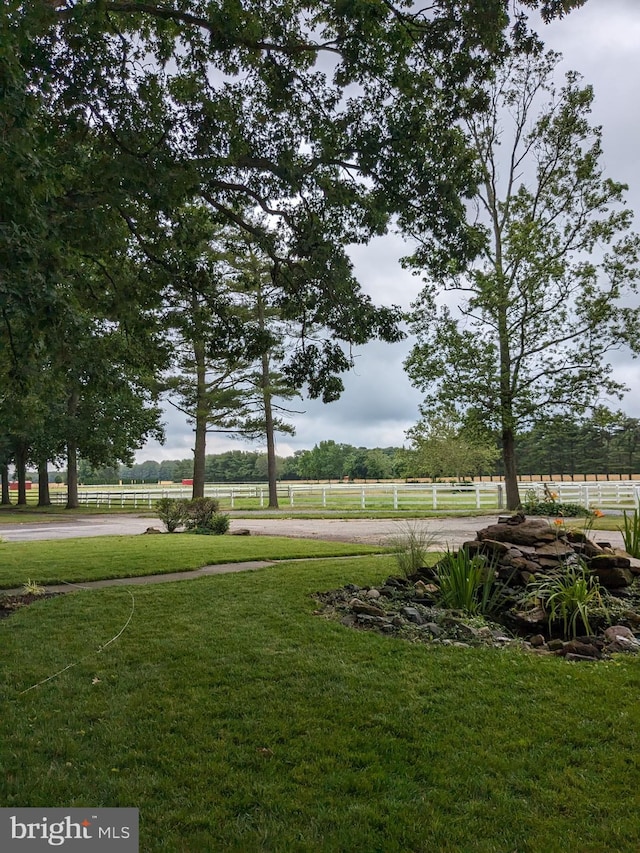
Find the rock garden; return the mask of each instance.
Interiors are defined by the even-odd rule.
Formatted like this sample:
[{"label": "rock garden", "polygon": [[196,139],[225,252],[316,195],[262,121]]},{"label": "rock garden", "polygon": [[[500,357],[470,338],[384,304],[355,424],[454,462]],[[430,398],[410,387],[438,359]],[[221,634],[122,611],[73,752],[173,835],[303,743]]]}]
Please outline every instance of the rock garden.
[{"label": "rock garden", "polygon": [[349,628],[374,631],[415,642],[464,647],[483,645],[497,647],[518,646],[540,655],[557,655],[573,661],[594,661],[619,653],[640,652],[640,561],[607,543],[605,534],[593,538],[587,533],[566,528],[561,518],[555,521],[515,514],[478,531],[475,539],[467,542],[456,552],[447,552],[434,566],[427,566],[413,532],[395,546],[400,572],[376,587],[362,588],[349,583],[341,589],[317,593],[317,615],[339,620]]}]

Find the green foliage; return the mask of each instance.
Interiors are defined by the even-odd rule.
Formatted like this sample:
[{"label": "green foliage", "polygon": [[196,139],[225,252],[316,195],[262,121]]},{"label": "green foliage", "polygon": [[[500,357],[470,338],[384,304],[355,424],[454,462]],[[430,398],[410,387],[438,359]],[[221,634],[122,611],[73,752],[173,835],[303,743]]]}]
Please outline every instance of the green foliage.
[{"label": "green foliage", "polygon": [[400,526],[400,532],[392,538],[390,546],[400,572],[404,577],[409,577],[417,573],[427,565],[427,553],[436,549],[438,545],[438,535],[428,531],[422,526],[417,523],[406,523]]},{"label": "green foliage", "polygon": [[623,520],[623,527],[621,528],[625,549],[633,558],[640,558],[640,506],[634,509],[631,516],[625,510]]},{"label": "green foliage", "polygon": [[526,515],[530,515],[564,517],[583,517],[588,518],[592,515],[590,510],[579,504],[558,501],[552,498],[541,500],[537,497],[535,490],[531,489],[526,492],[522,504],[522,508]]},{"label": "green foliage", "polygon": [[581,562],[579,565],[565,565],[551,577],[535,582],[527,587],[528,591],[540,600],[547,614],[550,629],[556,622],[561,622],[564,637],[576,636],[580,628],[587,634],[592,634],[590,621],[596,609],[601,611],[604,607],[599,581]]},{"label": "green foliage", "polygon": [[185,524],[188,518],[187,505],[187,501],[165,497],[158,500],[155,505],[155,510],[159,518],[165,526],[168,532],[172,533]]},{"label": "green foliage", "polygon": [[223,535],[228,532],[230,524],[230,519],[228,515],[220,513],[216,513],[209,519],[207,526],[196,526],[192,528],[189,528],[189,532],[202,535]]},{"label": "green foliage", "polygon": [[476,614],[489,615],[497,609],[501,600],[501,588],[496,584],[495,569],[482,555],[471,555],[462,547],[456,552],[448,552],[437,565],[441,602],[444,607],[461,610],[471,615]]},{"label": "green foliage", "polygon": [[[515,434],[539,416],[541,404],[550,413],[589,411],[599,393],[617,396],[625,389],[614,379],[608,354],[624,344],[640,351],[640,311],[635,296],[640,278],[640,237],[632,228],[632,213],[625,205],[625,185],[605,177],[600,161],[602,129],[589,121],[594,91],[570,71],[561,86],[555,83],[558,55],[530,52],[525,55],[509,55],[486,90],[488,108],[467,120],[467,138],[475,153],[480,178],[476,192],[476,204],[469,205],[468,231],[483,245],[476,263],[461,265],[451,261],[445,247],[434,247],[432,241],[422,240],[411,262],[424,271],[427,284],[413,308],[412,327],[419,339],[405,364],[412,382],[426,394],[427,405],[444,406],[454,401],[461,411],[476,410],[501,437],[508,508],[515,509],[519,503]],[[438,299],[442,289],[459,291],[461,320]],[[487,213],[479,223],[477,210]]]},{"label": "green foliage", "polygon": [[213,517],[219,512],[220,503],[217,499],[213,498],[202,497],[193,499],[185,502],[186,517],[185,526],[187,530],[192,530],[198,528],[210,528]]},{"label": "green foliage", "polygon": [[407,437],[411,442],[415,457],[407,459],[406,476],[429,477],[435,481],[438,477],[455,477],[459,482],[466,476],[474,476],[492,471],[500,454],[493,436],[485,430],[481,430],[471,422],[464,422],[455,410],[450,407],[434,411],[428,411],[425,407],[421,407],[421,420],[407,432]]}]

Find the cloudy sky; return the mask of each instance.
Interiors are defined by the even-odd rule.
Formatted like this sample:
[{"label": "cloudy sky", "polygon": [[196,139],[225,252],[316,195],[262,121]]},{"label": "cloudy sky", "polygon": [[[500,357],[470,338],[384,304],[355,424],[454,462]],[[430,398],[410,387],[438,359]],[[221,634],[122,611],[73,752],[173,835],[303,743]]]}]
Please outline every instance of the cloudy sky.
[{"label": "cloudy sky", "polygon": [[[575,69],[595,88],[593,122],[603,126],[604,165],[607,176],[629,184],[628,203],[637,215],[636,228],[640,228],[640,27],[640,0],[588,0],[584,7],[540,30],[547,46],[564,54],[563,71]],[[344,378],[345,391],[340,401],[327,405],[314,401],[299,401],[304,413],[295,417],[296,435],[279,437],[278,455],[288,455],[327,439],[367,447],[401,446],[405,439],[405,432],[417,419],[421,396],[411,385],[401,366],[412,344],[410,339],[398,345],[372,344],[357,351],[355,369]],[[364,290],[379,304],[399,304],[407,308],[419,289],[419,280],[400,267],[399,258],[407,252],[407,247],[398,236],[389,235],[351,252],[356,272]],[[167,437],[164,447],[151,442],[137,454],[137,459],[189,458],[193,444],[193,434],[183,415],[169,409],[165,417]],[[621,403],[612,405],[640,418],[640,363],[620,352],[612,361],[618,378],[632,389]],[[207,452],[215,453],[230,449],[262,449],[258,446],[214,434],[209,436]]]}]

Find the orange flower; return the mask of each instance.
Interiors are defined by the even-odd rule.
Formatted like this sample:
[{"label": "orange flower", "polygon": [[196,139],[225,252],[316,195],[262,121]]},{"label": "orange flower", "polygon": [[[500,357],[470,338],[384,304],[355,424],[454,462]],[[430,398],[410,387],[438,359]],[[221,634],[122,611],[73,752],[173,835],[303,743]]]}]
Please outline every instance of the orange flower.
[{"label": "orange flower", "polygon": [[554,521],[554,524],[558,526],[560,526],[564,525],[564,519],[558,518],[557,517]]},{"label": "orange flower", "polygon": [[599,509],[595,509],[592,514],[595,518],[599,518],[604,517],[604,513],[600,510]]}]

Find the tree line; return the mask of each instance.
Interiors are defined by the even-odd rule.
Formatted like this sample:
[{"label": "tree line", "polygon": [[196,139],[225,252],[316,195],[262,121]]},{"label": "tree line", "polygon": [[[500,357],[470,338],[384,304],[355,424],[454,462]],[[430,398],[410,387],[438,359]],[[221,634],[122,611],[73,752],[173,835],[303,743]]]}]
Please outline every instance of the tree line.
[{"label": "tree line", "polygon": [[[448,428],[424,441],[417,438],[404,447],[366,448],[328,440],[319,442],[312,449],[296,451],[292,456],[276,457],[277,480],[282,481],[309,480],[342,480],[375,481],[389,479],[465,479],[482,476],[503,476],[498,435],[481,445],[461,429],[458,433]],[[571,476],[591,474],[632,476],[640,472],[640,419],[599,407],[588,418],[577,421],[561,417],[551,418],[517,437],[516,446],[521,474],[527,476]],[[193,458],[178,460],[149,460],[131,465],[111,466],[95,469],[83,460],[79,468],[80,480],[84,485],[176,482],[192,478]],[[267,453],[247,450],[233,450],[217,454],[208,454],[205,459],[205,482],[218,483],[263,483],[267,481]],[[65,472],[49,473],[50,480],[64,481]],[[31,475],[37,481],[37,471]]]}]

